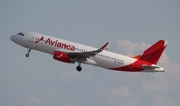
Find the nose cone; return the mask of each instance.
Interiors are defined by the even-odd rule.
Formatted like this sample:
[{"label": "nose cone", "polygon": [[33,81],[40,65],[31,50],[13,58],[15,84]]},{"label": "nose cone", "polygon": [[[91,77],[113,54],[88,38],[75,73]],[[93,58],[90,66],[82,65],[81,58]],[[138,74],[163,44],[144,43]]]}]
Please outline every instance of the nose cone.
[{"label": "nose cone", "polygon": [[16,36],[17,35],[13,35],[9,38],[14,42],[15,42]]}]

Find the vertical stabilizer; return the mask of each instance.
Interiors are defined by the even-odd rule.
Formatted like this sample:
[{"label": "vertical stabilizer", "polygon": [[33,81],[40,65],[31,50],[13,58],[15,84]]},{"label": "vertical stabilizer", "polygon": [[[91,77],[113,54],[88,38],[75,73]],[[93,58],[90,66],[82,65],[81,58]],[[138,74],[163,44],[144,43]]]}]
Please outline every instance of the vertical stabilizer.
[{"label": "vertical stabilizer", "polygon": [[138,59],[144,61],[146,61],[153,64],[157,64],[157,63],[161,56],[163,52],[166,47],[168,42],[164,40],[159,40],[159,41],[150,47],[146,50],[140,55],[133,57]]}]

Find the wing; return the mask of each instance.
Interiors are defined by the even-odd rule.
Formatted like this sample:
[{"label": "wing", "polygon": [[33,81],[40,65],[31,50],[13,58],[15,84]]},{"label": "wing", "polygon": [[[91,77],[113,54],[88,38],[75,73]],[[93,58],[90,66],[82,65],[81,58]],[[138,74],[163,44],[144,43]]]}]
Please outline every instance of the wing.
[{"label": "wing", "polygon": [[100,48],[96,50],[84,52],[73,52],[61,51],[67,53],[70,57],[78,61],[86,61],[86,59],[92,56],[95,56],[96,54],[101,52],[106,49],[109,43],[108,41],[106,44],[105,44]]}]

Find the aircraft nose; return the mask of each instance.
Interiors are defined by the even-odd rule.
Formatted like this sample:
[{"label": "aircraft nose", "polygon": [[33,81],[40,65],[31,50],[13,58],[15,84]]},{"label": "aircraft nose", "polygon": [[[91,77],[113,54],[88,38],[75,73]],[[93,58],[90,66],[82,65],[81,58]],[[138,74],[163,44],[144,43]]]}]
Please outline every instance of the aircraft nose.
[{"label": "aircraft nose", "polygon": [[16,38],[16,35],[13,35],[9,38],[14,42]]}]

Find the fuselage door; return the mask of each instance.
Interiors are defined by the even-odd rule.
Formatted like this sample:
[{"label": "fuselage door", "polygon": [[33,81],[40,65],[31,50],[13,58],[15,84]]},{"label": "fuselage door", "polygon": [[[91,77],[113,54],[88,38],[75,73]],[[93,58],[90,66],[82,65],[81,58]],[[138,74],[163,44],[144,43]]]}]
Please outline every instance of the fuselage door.
[{"label": "fuselage door", "polygon": [[35,41],[35,37],[34,36],[36,35],[32,34],[29,34],[29,38],[28,41],[32,43],[36,42]]}]

